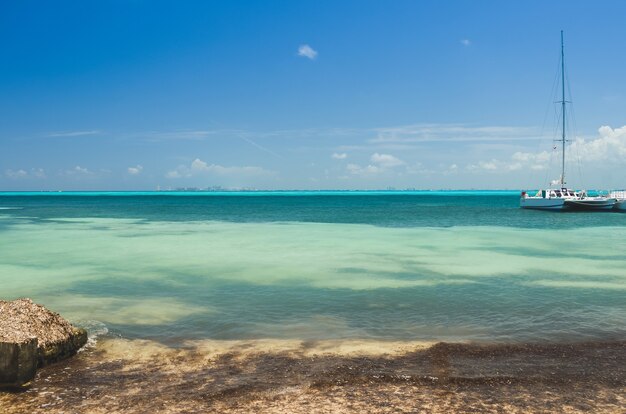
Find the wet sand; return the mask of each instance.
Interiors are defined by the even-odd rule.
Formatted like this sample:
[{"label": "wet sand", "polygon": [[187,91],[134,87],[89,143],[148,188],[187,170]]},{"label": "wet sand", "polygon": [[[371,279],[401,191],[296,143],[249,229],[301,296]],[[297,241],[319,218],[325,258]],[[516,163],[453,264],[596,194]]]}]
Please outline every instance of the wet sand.
[{"label": "wet sand", "polygon": [[20,392],[0,392],[0,413],[141,413],[148,412],[171,413],[213,412],[306,413],[420,412],[437,413],[465,413],[488,412],[623,413],[626,406],[626,341],[565,344],[529,344],[499,345],[399,342],[334,341],[311,342],[262,340],[258,341],[206,341],[188,342],[176,349],[151,341],[114,339],[109,338],[65,361],[40,369],[30,388]]}]

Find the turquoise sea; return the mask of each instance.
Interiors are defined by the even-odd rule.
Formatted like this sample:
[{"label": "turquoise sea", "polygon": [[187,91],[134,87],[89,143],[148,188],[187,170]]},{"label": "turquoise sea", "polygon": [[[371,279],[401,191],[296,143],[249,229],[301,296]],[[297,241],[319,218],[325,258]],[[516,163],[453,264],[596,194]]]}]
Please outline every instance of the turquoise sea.
[{"label": "turquoise sea", "polygon": [[492,191],[444,191],[440,192],[292,192],[190,193],[160,192],[130,193],[0,193],[0,299],[30,297],[96,334],[155,340],[172,346],[189,339],[337,339],[483,341],[491,342],[621,340],[626,339],[626,213],[553,213],[518,209],[518,192]]}]

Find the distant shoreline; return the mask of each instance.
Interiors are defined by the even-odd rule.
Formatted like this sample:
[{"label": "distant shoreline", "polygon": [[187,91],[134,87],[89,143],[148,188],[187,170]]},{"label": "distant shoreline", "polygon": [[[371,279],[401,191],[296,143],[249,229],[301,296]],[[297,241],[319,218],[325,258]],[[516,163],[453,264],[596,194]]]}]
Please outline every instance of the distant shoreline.
[{"label": "distant shoreline", "polygon": [[236,196],[286,195],[305,196],[344,195],[465,195],[471,196],[482,195],[518,195],[521,190],[221,190],[217,191],[209,190],[175,190],[145,191],[113,191],[0,191],[0,196],[83,196],[153,196],[157,195],[176,196],[204,195],[213,196],[225,195]]}]

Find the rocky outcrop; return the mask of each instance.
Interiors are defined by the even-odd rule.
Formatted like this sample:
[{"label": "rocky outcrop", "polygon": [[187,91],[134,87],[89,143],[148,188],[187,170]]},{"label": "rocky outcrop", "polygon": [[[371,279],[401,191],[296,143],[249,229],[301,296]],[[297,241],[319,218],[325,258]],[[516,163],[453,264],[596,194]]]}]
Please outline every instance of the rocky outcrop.
[{"label": "rocky outcrop", "polygon": [[29,299],[19,299],[12,301],[0,301],[0,387],[18,387],[30,381],[34,376],[37,368],[46,364],[66,358],[75,354],[87,341],[87,334],[85,330],[73,326],[59,315],[33,302]]}]

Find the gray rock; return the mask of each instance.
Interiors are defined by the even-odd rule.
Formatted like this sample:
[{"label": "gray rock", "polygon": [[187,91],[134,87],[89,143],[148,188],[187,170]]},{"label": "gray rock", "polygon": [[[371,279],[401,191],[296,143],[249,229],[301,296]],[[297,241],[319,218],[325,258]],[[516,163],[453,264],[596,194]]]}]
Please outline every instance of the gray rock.
[{"label": "gray rock", "polygon": [[0,387],[18,387],[24,385],[34,378],[35,372],[38,367],[72,356],[87,342],[87,334],[85,330],[73,326],[58,314],[50,311],[44,307],[34,303],[29,299],[20,299],[12,301],[0,301]]},{"label": "gray rock", "polygon": [[37,367],[38,362],[37,345],[37,338],[31,338],[21,342],[0,342],[0,386],[10,386],[17,387],[29,382],[34,377]]}]

